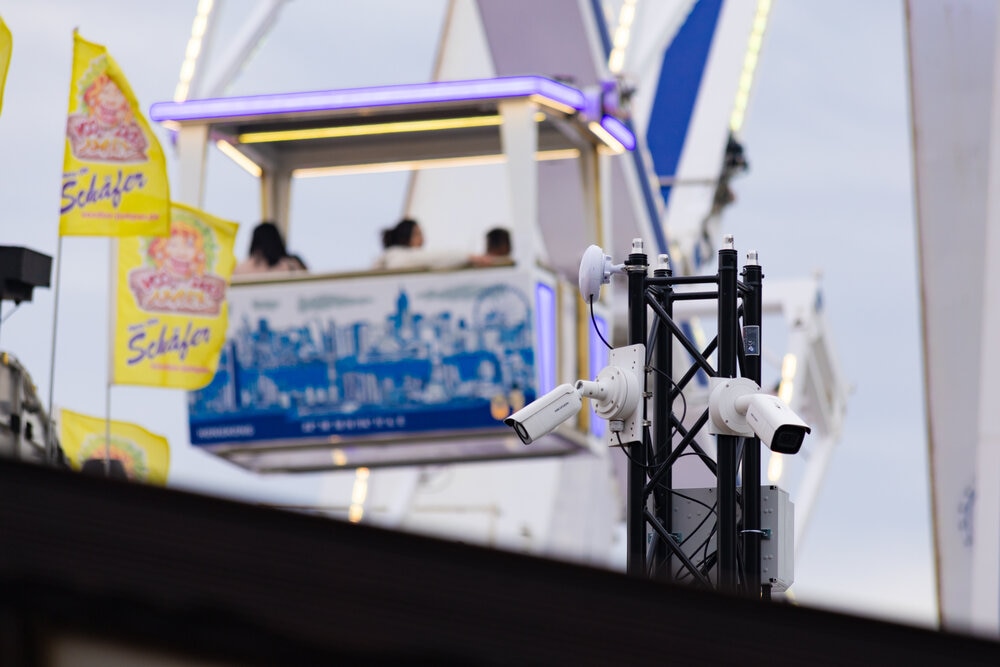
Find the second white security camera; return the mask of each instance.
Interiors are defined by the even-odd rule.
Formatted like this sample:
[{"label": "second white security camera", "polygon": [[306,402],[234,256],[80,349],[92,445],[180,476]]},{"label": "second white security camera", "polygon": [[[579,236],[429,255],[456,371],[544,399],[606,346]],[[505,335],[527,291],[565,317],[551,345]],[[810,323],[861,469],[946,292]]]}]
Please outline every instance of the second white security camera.
[{"label": "second white security camera", "polygon": [[762,393],[759,386],[749,378],[712,378],[709,401],[710,433],[750,437],[755,435],[774,452],[785,454],[796,454],[801,447],[806,434],[811,432],[810,427],[787,405],[776,396]]},{"label": "second white security camera", "polygon": [[[746,417],[747,423],[761,441],[765,442],[772,451],[784,454],[796,454],[800,449],[806,434],[810,433],[811,429],[803,420],[777,397],[769,394],[758,393],[746,396]],[[742,398],[737,400],[737,411],[741,406]]]}]

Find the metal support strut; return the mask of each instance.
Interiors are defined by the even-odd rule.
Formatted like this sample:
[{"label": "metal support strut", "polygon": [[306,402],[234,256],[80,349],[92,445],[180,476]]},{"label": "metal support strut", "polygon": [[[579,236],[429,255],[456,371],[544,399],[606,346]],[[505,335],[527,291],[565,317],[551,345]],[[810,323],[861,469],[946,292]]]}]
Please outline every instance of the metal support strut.
[{"label": "metal support strut", "polygon": [[[645,552],[646,548],[646,524],[645,511],[646,497],[644,490],[646,475],[646,445],[648,431],[643,427],[640,440],[624,444],[629,454],[627,512],[627,573],[631,575],[646,576]],[[629,318],[628,334],[629,344],[647,344],[647,314],[645,302],[646,279],[648,266],[641,239],[633,239],[632,251],[624,265],[628,276]],[[646,420],[645,407],[643,407],[642,421]]]},{"label": "metal support strut", "polygon": [[[655,350],[655,367],[657,371],[654,380],[654,464],[662,467],[672,452],[672,439],[673,435],[671,373],[663,369],[672,369],[672,338],[670,328],[661,323],[656,327]],[[662,478],[662,484],[655,487],[654,496],[655,516],[668,534],[672,533],[672,502],[671,491],[673,484],[671,470],[667,468]],[[654,555],[656,566],[653,572],[658,578],[670,578],[670,553],[666,542],[661,540]],[[673,288],[669,285],[658,288],[654,298],[668,316],[672,318],[673,304]],[[667,255],[660,255],[654,273],[655,278],[672,276]]]},{"label": "metal support strut", "polygon": [[[717,478],[718,508],[718,590],[729,593],[737,593],[739,574],[737,551],[737,499],[736,494],[738,436],[718,435],[717,440],[718,450],[717,454],[718,472]],[[718,295],[718,354],[717,373],[719,377],[732,378],[737,376],[737,256],[732,237],[727,235],[719,252],[718,267],[719,290]]]},{"label": "metal support strut", "polygon": [[[743,574],[746,594],[750,597],[759,597],[761,593],[761,504],[760,484],[761,442],[757,437],[746,439],[743,454],[742,468],[743,506],[743,521],[742,542],[744,561]],[[761,381],[761,363],[762,271],[757,259],[757,251],[749,251],[743,273],[747,293],[743,299],[743,354],[744,360],[743,375],[760,385]]]},{"label": "metal support strut", "polygon": [[[684,418],[674,414],[675,401],[679,396],[686,412],[685,388],[696,375],[724,378],[745,377],[761,384],[762,271],[755,252],[749,253],[742,284],[738,279],[738,260],[732,236],[726,236],[718,257],[718,272],[715,276],[673,277],[667,255],[661,255],[651,277],[641,238],[635,239],[624,267],[627,274],[629,307],[628,344],[647,344],[647,371],[653,371],[652,440],[643,402],[643,428],[639,440],[622,444],[629,456],[627,506],[627,573],[634,575],[693,582],[729,593],[767,600],[770,582],[761,582],[761,547],[760,440],[722,432],[716,436],[717,452],[714,462],[694,439],[709,421],[708,409],[685,429]],[[716,477],[715,506],[703,505],[718,521],[707,537],[685,545],[694,536],[676,534],[673,513],[679,501],[674,497],[672,467],[683,453],[695,454]],[[717,300],[718,336],[702,351],[674,320],[674,302],[694,299]],[[682,346],[692,366],[675,381],[674,377],[674,344]],[[716,291],[673,291],[676,285],[716,287]],[[647,309],[654,311],[653,327],[647,330]],[[742,494],[737,482],[742,461]],[[711,554],[709,544],[714,537],[716,550]],[[714,367],[709,359],[713,351],[716,356]]]}]

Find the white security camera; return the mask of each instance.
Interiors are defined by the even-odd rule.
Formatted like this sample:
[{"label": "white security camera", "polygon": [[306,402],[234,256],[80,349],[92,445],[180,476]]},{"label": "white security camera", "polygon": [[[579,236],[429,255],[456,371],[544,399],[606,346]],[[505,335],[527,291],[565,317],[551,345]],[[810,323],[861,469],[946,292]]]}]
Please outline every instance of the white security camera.
[{"label": "white security camera", "polygon": [[528,444],[552,431],[565,421],[578,413],[582,405],[582,396],[573,385],[566,383],[559,386],[534,401],[504,420],[505,424],[513,428],[524,444]]},{"label": "white security camera", "polygon": [[736,402],[736,408],[739,412],[743,404],[747,422],[759,439],[767,444],[772,451],[784,454],[796,454],[800,449],[806,434],[811,432],[810,427],[794,412],[776,396],[757,392],[740,398]]},{"label": "white security camera", "polygon": [[641,413],[638,409],[642,399],[645,347],[640,343],[611,350],[608,366],[600,372],[595,381],[578,380],[575,384],[562,384],[505,419],[504,423],[513,428],[524,444],[529,444],[554,430],[562,423],[580,411],[583,396],[593,399],[596,414],[609,421],[608,444],[613,445],[641,439]]},{"label": "white security camera", "polygon": [[810,428],[793,410],[777,397],[769,394],[761,393],[759,385],[747,378],[710,378],[711,391],[709,399],[710,427],[708,431],[715,434],[734,435],[750,437],[755,435],[773,451],[784,454],[795,454],[801,448],[805,435],[811,432]]}]

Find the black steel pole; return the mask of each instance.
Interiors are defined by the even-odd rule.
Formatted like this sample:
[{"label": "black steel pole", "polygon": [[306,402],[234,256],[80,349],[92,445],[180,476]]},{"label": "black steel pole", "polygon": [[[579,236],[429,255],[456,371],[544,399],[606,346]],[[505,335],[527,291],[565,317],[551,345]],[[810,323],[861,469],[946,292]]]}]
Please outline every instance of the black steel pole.
[{"label": "black steel pole", "polygon": [[[761,504],[760,481],[761,444],[759,438],[747,438],[744,449],[742,465],[743,497],[743,546],[745,590],[748,596],[758,600],[761,594]],[[757,251],[748,252],[742,280],[749,290],[743,297],[743,310],[744,376],[760,384],[761,378],[762,271],[758,262]]]},{"label": "black steel pole", "polygon": [[[662,466],[672,452],[672,426],[671,422],[672,404],[670,398],[672,387],[671,379],[673,375],[672,356],[673,339],[670,328],[664,324],[657,327],[655,345],[656,349],[654,365],[657,370],[654,381],[654,413],[653,418],[655,441],[655,462],[657,466]],[[667,469],[655,489],[654,495],[657,521],[668,533],[672,533],[672,473]],[[672,551],[662,542],[654,555],[657,566],[656,576],[668,579],[672,577],[671,559]],[[658,288],[657,301],[669,316],[673,317],[673,287],[668,285]],[[653,273],[654,277],[669,277],[671,272],[668,255],[659,255],[657,266]]]},{"label": "black steel pole", "polygon": [[[646,477],[646,429],[642,428],[639,440],[624,445],[629,451],[628,486],[626,517],[627,545],[627,574],[646,577],[646,548],[647,544],[645,511],[646,497],[644,489]],[[647,344],[647,316],[645,294],[648,264],[641,239],[633,239],[632,252],[624,263],[628,278],[629,316],[628,332],[629,344]],[[644,400],[642,420],[646,419]]]},{"label": "black steel pole", "polygon": [[[736,483],[738,436],[717,435],[717,461],[718,533],[717,537],[718,555],[718,582],[720,592],[734,593],[738,591],[739,575],[737,553],[737,519]],[[726,235],[718,260],[719,293],[718,306],[718,377],[731,378],[736,376],[737,368],[738,321],[737,316],[737,281],[738,259],[731,235]]]}]

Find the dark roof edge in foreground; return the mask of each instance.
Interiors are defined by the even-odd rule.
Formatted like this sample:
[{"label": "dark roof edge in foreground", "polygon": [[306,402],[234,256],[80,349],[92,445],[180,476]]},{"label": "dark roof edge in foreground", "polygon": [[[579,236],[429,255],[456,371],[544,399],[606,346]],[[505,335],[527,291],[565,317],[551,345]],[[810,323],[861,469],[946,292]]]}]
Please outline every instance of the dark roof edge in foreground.
[{"label": "dark roof edge in foreground", "polygon": [[0,634],[1,643],[30,653],[55,632],[101,637],[193,655],[204,653],[241,662],[300,663],[363,656],[365,661],[459,663],[643,663],[668,658],[677,663],[841,664],[893,659],[908,664],[999,664],[1000,644],[957,635],[780,604],[765,604],[631,578],[621,574],[174,491],[111,481],[0,460],[0,618],[13,619]]}]

